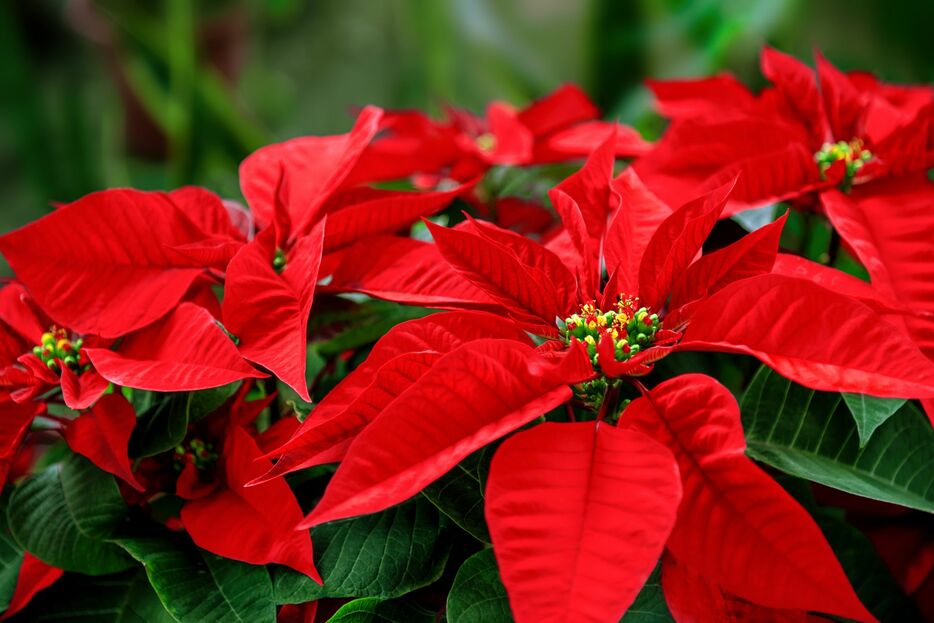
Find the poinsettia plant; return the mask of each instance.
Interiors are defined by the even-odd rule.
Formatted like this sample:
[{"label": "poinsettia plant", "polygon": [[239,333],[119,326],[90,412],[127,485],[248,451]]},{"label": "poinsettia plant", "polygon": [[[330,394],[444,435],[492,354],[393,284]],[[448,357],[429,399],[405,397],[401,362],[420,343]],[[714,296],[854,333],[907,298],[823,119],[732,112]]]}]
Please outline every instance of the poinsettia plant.
[{"label": "poinsettia plant", "polygon": [[[0,286],[0,620],[398,622],[911,621],[932,615],[934,478],[934,288],[934,221],[931,216],[934,93],[928,87],[893,87],[863,73],[843,74],[818,55],[816,72],[777,51],[765,50],[762,69],[773,85],[756,94],[729,76],[650,84],[670,127],[656,144],[600,114],[581,89],[568,85],[521,109],[495,101],[481,117],[452,107],[440,121],[417,112],[363,108],[347,134],[296,138],[255,151],[239,167],[244,204],[192,186],[164,193],[117,189],[92,193],[0,238],[0,250],[16,275]],[[831,231],[818,251],[809,227]]]}]

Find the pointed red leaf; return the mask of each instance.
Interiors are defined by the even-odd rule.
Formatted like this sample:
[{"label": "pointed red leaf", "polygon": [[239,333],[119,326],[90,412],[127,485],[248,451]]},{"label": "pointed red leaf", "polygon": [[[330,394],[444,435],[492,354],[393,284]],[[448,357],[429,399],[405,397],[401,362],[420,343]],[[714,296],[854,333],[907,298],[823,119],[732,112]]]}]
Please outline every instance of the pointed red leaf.
[{"label": "pointed red leaf", "polygon": [[[0,238],[0,250],[38,304],[58,322],[77,332],[116,337],[140,328],[162,317],[176,305],[202,270],[198,262],[175,252],[171,248],[204,241],[209,237],[184,214],[186,207],[175,194],[126,190],[108,190],[88,195],[22,228]],[[65,236],[81,244],[49,244]]]},{"label": "pointed red leaf", "polygon": [[[873,286],[890,301],[918,311],[934,314],[934,253],[931,248],[934,237],[934,184],[924,178],[897,178],[890,181],[876,182],[854,190],[851,196],[832,190],[821,194],[822,204],[833,225],[869,272]],[[906,319],[908,329],[918,346],[929,356],[934,356],[934,317]]]},{"label": "pointed red leaf", "polygon": [[787,217],[787,212],[777,220],[746,235],[738,241],[714,252],[703,256],[689,266],[675,283],[671,298],[671,308],[676,309],[687,303],[710,295],[732,282],[741,279],[770,272],[774,264],[778,249],[781,233]]},{"label": "pointed red leaf", "polygon": [[603,423],[584,422],[572,424],[546,423],[518,433],[503,443],[493,458],[487,483],[485,511],[499,568],[517,623],[574,621],[600,623],[620,620],[654,568],[674,524],[682,491],[676,462],[668,449],[640,432],[615,428]]},{"label": "pointed red leaf", "polygon": [[77,376],[69,367],[61,367],[61,389],[64,402],[70,409],[81,410],[86,409],[97,401],[110,385],[109,381],[101,376],[97,371],[92,368]]},{"label": "pointed red leaf", "polygon": [[595,239],[602,239],[607,227],[609,217],[618,205],[618,198],[611,185],[615,160],[615,150],[616,136],[614,131],[596,149],[589,157],[582,168],[559,184],[554,190],[560,190],[572,198],[580,208],[591,237]]},{"label": "pointed red leaf", "polygon": [[815,56],[823,103],[833,137],[845,140],[858,136],[858,132],[864,130],[858,126],[859,119],[865,106],[866,101],[863,95],[850,80],[848,76],[829,63],[818,51]]},{"label": "pointed red leaf", "polygon": [[794,113],[804,127],[808,128],[817,141],[830,141],[832,136],[814,71],[800,61],[791,56],[765,46],[761,56],[761,69],[764,76],[773,83],[784,97],[785,103]]},{"label": "pointed red leaf", "polygon": [[230,339],[220,328],[207,311],[190,303],[182,303],[168,316],[156,323],[124,338],[116,351],[99,348],[84,349],[96,370],[106,379],[118,385],[154,391],[190,391],[216,387],[246,378],[261,378],[265,376],[245,362]]},{"label": "pointed red leaf", "polygon": [[379,234],[392,234],[401,228],[410,226],[413,222],[436,213],[452,202],[455,198],[471,190],[477,180],[447,190],[434,192],[387,192],[381,196],[361,202],[353,204],[328,214],[327,234],[325,240],[325,250],[329,252],[349,245],[364,238]]},{"label": "pointed red leaf", "polygon": [[649,242],[662,222],[672,214],[672,209],[646,188],[634,169],[628,168],[611,183],[621,199],[620,206],[612,218],[607,233],[604,251],[607,271],[614,279],[619,291],[607,294],[615,298],[619,292],[637,293],[639,284],[639,269],[641,261]]},{"label": "pointed red leaf", "polygon": [[747,457],[738,404],[730,392],[711,377],[690,373],[665,382],[628,406],[620,421],[646,433],[667,446],[676,456],[684,485],[684,495],[668,545],[674,556],[709,581],[717,583],[727,591],[762,606],[825,612],[869,623],[876,620],[860,602],[816,523],[796,501]]},{"label": "pointed red leaf", "polygon": [[50,586],[63,575],[63,570],[46,564],[28,552],[25,552],[19,571],[14,592],[4,612],[0,616],[0,620],[8,619],[25,607],[38,592]]},{"label": "pointed red leaf", "polygon": [[378,511],[405,500],[445,473],[474,450],[527,423],[566,401],[572,393],[567,385],[584,379],[580,375],[583,365],[591,369],[585,350],[572,350],[564,360],[555,361],[543,356],[525,344],[504,340],[478,340],[464,345],[445,355],[411,387],[397,398],[357,436],[319,503],[302,525],[307,526]]},{"label": "pointed red leaf", "polygon": [[443,309],[499,309],[500,305],[447,262],[435,244],[405,238],[387,237],[375,237],[361,242],[349,248],[335,270],[331,281],[325,288],[333,291],[360,292],[376,298],[414,305]]},{"label": "pointed red leaf", "polygon": [[580,301],[594,299],[598,293],[601,269],[600,260],[600,239],[591,237],[587,229],[585,220],[577,203],[568,195],[560,190],[555,190],[550,196],[553,204],[561,219],[570,244],[568,257],[562,259],[568,262],[568,267],[573,271],[577,284],[576,292]]},{"label": "pointed red leaf", "polygon": [[439,352],[422,351],[398,355],[378,369],[371,383],[360,391],[345,409],[322,415],[315,410],[300,430],[273,452],[281,455],[272,469],[254,482],[263,482],[284,474],[317,465],[342,460],[354,438],[402,393],[414,384],[443,356]]},{"label": "pointed red leaf", "polygon": [[644,139],[635,128],[619,123],[600,121],[587,121],[555,132],[536,141],[533,156],[533,163],[559,162],[582,158],[591,154],[610,137],[615,135],[614,155],[618,158],[628,158],[645,154],[652,148],[652,144]]},{"label": "pointed red leaf", "polygon": [[719,218],[734,183],[729,183],[700,198],[693,200],[674,212],[660,224],[646,246],[639,268],[639,286],[638,295],[645,305],[658,309],[665,303],[676,280],[696,257],[708,235]]},{"label": "pointed red leaf", "polygon": [[64,437],[72,451],[89,459],[99,468],[120,478],[139,491],[143,491],[144,487],[138,482],[133,474],[127,450],[130,437],[137,421],[136,414],[131,404],[118,393],[103,396],[92,409],[83,413],[67,425],[64,432]]},{"label": "pointed red leaf", "polygon": [[656,110],[662,115],[670,119],[723,119],[746,112],[754,105],[755,98],[748,88],[730,74],[722,74],[698,79],[647,80],[646,84],[654,96]]},{"label": "pointed red leaf", "polygon": [[442,255],[453,267],[513,314],[518,320],[552,326],[555,318],[567,311],[567,300],[559,297],[555,283],[540,269],[523,263],[512,250],[485,237],[466,231],[435,226],[429,223],[428,226]]},{"label": "pointed red leaf", "polygon": [[320,584],[321,579],[314,565],[311,537],[308,530],[295,530],[302,517],[302,512],[294,495],[286,482],[280,479],[251,487],[244,487],[246,483],[260,475],[270,467],[269,461],[259,460],[262,454],[253,439],[240,427],[232,426],[227,433],[222,456],[226,486],[205,497],[187,502],[181,509],[181,521],[196,545],[220,556],[258,565],[270,563],[282,564],[308,576]]},{"label": "pointed red leaf", "polygon": [[273,223],[277,190],[282,172],[286,173],[290,181],[289,210],[295,236],[307,234],[320,215],[320,208],[326,200],[338,190],[353,168],[363,151],[377,133],[382,112],[379,108],[368,106],[361,111],[352,130],[346,134],[320,137],[316,136],[302,137],[264,147],[254,152],[240,164],[241,189],[257,219],[263,226]]},{"label": "pointed red leaf", "polygon": [[903,333],[858,301],[830,291],[812,282],[770,273],[731,284],[697,305],[678,348],[682,350],[707,350],[748,354],[756,357],[781,374],[799,383],[818,390],[861,393],[885,397],[934,398],[934,366]]},{"label": "pointed red leaf", "polygon": [[599,111],[584,91],[574,84],[563,84],[546,96],[537,100],[522,110],[518,115],[519,121],[524,125],[537,137],[553,132],[574,124],[599,118]]},{"label": "pointed red leaf", "polygon": [[826,619],[811,616],[806,611],[770,608],[753,604],[725,593],[717,584],[704,577],[693,572],[685,565],[676,561],[670,554],[664,557],[662,571],[662,585],[668,607],[676,623],[706,623],[718,621],[733,623],[807,623],[811,621],[818,623]]},{"label": "pointed red leaf", "polygon": [[320,266],[325,225],[321,223],[315,227],[309,235],[298,238],[285,255],[285,266],[280,273],[272,264],[277,251],[272,229],[267,229],[239,252],[229,264],[225,285],[225,294],[222,306],[224,322],[227,329],[238,338],[240,351],[245,358],[268,369],[299,394],[302,399],[310,402],[305,375],[306,366],[307,328]]}]

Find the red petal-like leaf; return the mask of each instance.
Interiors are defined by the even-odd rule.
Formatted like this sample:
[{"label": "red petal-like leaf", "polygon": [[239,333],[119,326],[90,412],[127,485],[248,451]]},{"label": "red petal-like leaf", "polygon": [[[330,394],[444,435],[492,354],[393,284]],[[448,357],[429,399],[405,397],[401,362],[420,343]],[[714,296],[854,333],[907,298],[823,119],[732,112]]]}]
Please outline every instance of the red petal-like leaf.
[{"label": "red petal-like leaf", "polygon": [[676,519],[682,489],[677,465],[670,451],[643,433],[615,428],[603,423],[584,422],[573,424],[546,423],[510,437],[495,453],[487,482],[485,511],[499,567],[517,623],[574,621],[598,623],[618,621],[635,598],[655,566]]},{"label": "red petal-like leaf", "polygon": [[[88,195],[39,220],[0,238],[0,249],[37,303],[59,323],[77,332],[116,337],[150,324],[174,308],[202,270],[198,262],[175,252],[171,248],[205,241],[209,236],[184,214],[186,207],[178,198],[190,196],[128,190],[109,190]],[[80,240],[80,244],[49,244],[66,234],[70,240]]]},{"label": "red petal-like leaf", "polygon": [[583,90],[572,84],[564,84],[546,96],[537,100],[519,112],[518,119],[524,125],[537,137],[544,135],[577,123],[596,119],[600,116],[597,108]]},{"label": "red petal-like leaf", "polygon": [[832,135],[825,111],[823,98],[821,96],[814,71],[800,61],[791,56],[767,47],[762,50],[761,61],[761,69],[764,76],[771,81],[784,96],[785,103],[804,127],[808,128],[817,141],[828,141],[832,139]]},{"label": "red petal-like leaf", "polygon": [[582,168],[559,184],[554,190],[559,190],[565,193],[575,201],[580,209],[591,237],[595,239],[602,239],[605,234],[609,217],[618,205],[618,198],[610,183],[613,175],[616,135],[613,131],[589,157]]},{"label": "red petal-like leaf", "polygon": [[466,231],[441,227],[428,223],[429,228],[441,253],[448,262],[468,279],[511,312],[518,320],[552,326],[555,318],[567,311],[567,299],[559,297],[555,283],[540,269],[524,264],[512,250],[483,236]]},{"label": "red petal-like leaf", "polygon": [[84,349],[95,368],[104,378],[118,385],[154,391],[190,391],[220,386],[245,378],[261,378],[265,376],[245,362],[228,336],[224,333],[206,310],[189,303],[183,303],[164,319],[126,337],[115,351],[98,348]]},{"label": "red petal-like leaf", "polygon": [[326,288],[330,290],[360,292],[378,298],[407,304],[444,309],[499,309],[500,305],[447,262],[436,245],[406,238],[376,237],[361,242],[346,251],[342,260],[335,270],[331,281]]},{"label": "red petal-like leaf", "polygon": [[798,503],[744,454],[745,445],[738,404],[728,390],[710,377],[690,373],[665,382],[628,406],[620,420],[665,444],[676,456],[684,485],[684,494],[669,545],[674,556],[710,582],[715,582],[729,592],[762,606],[825,612],[869,623],[876,620],[862,605],[816,523]]},{"label": "red petal-like leaf", "polygon": [[445,207],[457,197],[469,191],[474,185],[475,181],[445,191],[431,192],[388,192],[378,197],[350,205],[334,212],[329,212],[325,242],[325,251],[329,252],[349,245],[363,238],[379,234],[392,234],[401,228],[406,227],[423,217],[429,216]]},{"label": "red petal-like leaf", "polygon": [[254,152],[240,164],[241,189],[257,219],[264,226],[273,223],[278,186],[284,171],[290,182],[288,208],[295,237],[307,234],[320,215],[320,208],[326,200],[338,190],[353,168],[365,148],[377,133],[382,112],[379,108],[368,106],[361,111],[352,130],[347,134],[319,137],[315,136],[303,137],[264,147]]},{"label": "red petal-like leaf", "polygon": [[110,382],[104,378],[93,368],[85,371],[80,375],[76,375],[69,367],[61,367],[61,389],[64,402],[70,409],[81,410],[86,409],[96,402],[110,386]]},{"label": "red petal-like leaf", "polygon": [[83,413],[76,419],[71,421],[65,428],[64,437],[72,451],[89,459],[99,468],[120,478],[138,490],[143,491],[144,487],[138,482],[133,474],[127,450],[129,440],[137,421],[136,414],[131,404],[118,393],[103,396],[92,409]]},{"label": "red petal-like leaf", "polygon": [[411,387],[400,395],[354,440],[319,504],[302,525],[307,526],[378,511],[405,500],[442,475],[473,451],[532,420],[567,400],[571,394],[568,384],[582,380],[580,373],[583,366],[590,367],[585,350],[572,350],[564,360],[554,361],[544,357],[528,346],[517,342],[502,340],[477,340],[455,349],[441,359]]},{"label": "red petal-like leaf", "polygon": [[0,616],[0,620],[6,620],[24,608],[38,592],[50,586],[63,575],[63,570],[46,564],[31,554],[26,552],[20,567],[14,592],[6,609]]},{"label": "red petal-like leaf", "polygon": [[240,352],[249,360],[266,368],[298,393],[303,400],[310,402],[305,376],[306,364],[307,328],[322,254],[325,223],[319,223],[309,235],[298,238],[285,255],[286,262],[283,270],[277,272],[272,265],[276,252],[273,228],[267,229],[239,252],[228,267],[222,308],[225,327],[238,338]]},{"label": "red petal-like leaf", "polygon": [[639,286],[638,295],[645,305],[658,309],[665,303],[676,280],[696,257],[708,235],[719,218],[734,183],[730,183],[706,195],[688,203],[663,220],[646,246],[639,268]]},{"label": "red petal-like leaf", "polygon": [[726,119],[747,112],[754,104],[755,98],[748,88],[730,74],[722,74],[711,77],[697,79],[647,80],[646,84],[654,95],[656,110],[662,115],[670,119],[695,119],[699,118],[719,120]]},{"label": "red petal-like leaf", "polygon": [[697,305],[678,348],[682,350],[708,350],[748,354],[756,357],[783,375],[799,383],[817,390],[860,393],[886,397],[934,397],[934,366],[903,333],[860,302],[828,290],[808,281],[770,273],[731,284]]},{"label": "red petal-like leaf", "polygon": [[571,250],[566,259],[570,261],[569,267],[575,275],[577,283],[577,295],[580,300],[590,300],[595,298],[598,292],[601,268],[600,263],[600,239],[591,237],[580,209],[576,202],[568,195],[559,189],[550,194],[553,205],[560,216],[569,240]]},{"label": "red petal-like leaf", "polygon": [[274,451],[281,456],[272,469],[255,482],[263,482],[281,475],[325,463],[342,460],[354,438],[403,392],[416,383],[443,356],[437,352],[423,351],[399,355],[379,368],[370,384],[361,390],[346,408],[324,415],[314,411],[307,421],[294,436]]},{"label": "red petal-like leaf", "polygon": [[787,217],[787,212],[777,220],[746,235],[738,241],[714,252],[703,256],[693,263],[675,283],[671,298],[671,307],[676,309],[687,303],[710,295],[736,280],[770,272],[774,264],[783,227]]},{"label": "red petal-like leaf", "polygon": [[260,460],[261,452],[252,438],[241,427],[233,426],[229,430],[224,445],[222,456],[226,486],[205,497],[185,503],[181,511],[181,521],[194,542],[200,547],[221,556],[257,565],[272,563],[282,564],[308,576],[320,584],[321,579],[314,566],[311,536],[307,530],[295,530],[302,517],[301,510],[288,484],[281,479],[251,487],[244,487],[246,483],[260,475],[270,467],[270,462]]},{"label": "red petal-like leaf", "polygon": [[638,293],[640,264],[649,242],[662,222],[672,214],[672,209],[647,189],[633,169],[628,167],[612,184],[621,199],[620,206],[610,222],[605,243],[604,254],[608,273],[613,276],[619,290],[606,293],[615,300],[616,295],[621,292]]},{"label": "red petal-like leaf", "polygon": [[806,611],[769,608],[756,605],[727,594],[718,585],[693,572],[669,554],[664,557],[662,572],[662,584],[667,604],[672,616],[677,623],[703,623],[718,622],[741,623],[807,623],[811,621],[818,623],[826,619],[810,616]]}]

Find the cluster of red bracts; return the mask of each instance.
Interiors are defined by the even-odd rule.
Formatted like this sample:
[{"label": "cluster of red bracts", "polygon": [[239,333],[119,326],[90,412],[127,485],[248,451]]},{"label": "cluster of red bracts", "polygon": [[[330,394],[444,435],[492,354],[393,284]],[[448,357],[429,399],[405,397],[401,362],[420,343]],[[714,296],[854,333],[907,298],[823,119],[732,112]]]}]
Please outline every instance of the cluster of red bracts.
[{"label": "cluster of red bracts", "polygon": [[[143,507],[167,492],[184,500],[179,514],[167,521],[209,552],[254,564],[280,563],[316,579],[309,526],[379,511],[412,497],[474,451],[508,435],[495,454],[487,486],[486,519],[516,621],[619,621],[660,559],[666,600],[675,620],[807,620],[811,611],[872,622],[813,518],[746,455],[738,405],[726,388],[707,375],[681,375],[648,389],[640,382],[663,357],[689,350],[749,354],[793,381],[818,390],[920,399],[934,416],[934,187],[926,173],[934,163],[934,96],[928,87],[892,87],[863,74],[843,74],[819,57],[817,74],[793,59],[766,49],[762,69],[773,85],[756,94],[729,77],[651,84],[670,129],[652,146],[630,128],[602,120],[583,92],[567,86],[521,110],[494,102],[483,119],[452,109],[445,121],[366,107],[347,135],[300,138],[260,149],[240,165],[241,187],[250,211],[196,187],[165,193],[113,190],[92,194],[0,239],[0,249],[18,277],[0,289],[0,485],[30,470],[36,421],[63,437],[71,449],[121,480],[126,501]],[[316,404],[305,422],[274,412],[271,428],[254,424],[274,396],[248,399],[258,380],[272,375],[310,402],[305,361],[314,297],[352,293],[445,311],[397,325],[375,344],[365,361]],[[869,272],[871,283],[778,250],[786,215],[715,251],[703,253],[704,243],[720,218],[779,201],[826,215],[847,247]],[[239,381],[241,390],[191,430],[176,450],[131,464],[127,449],[137,415],[121,388],[166,392],[198,391]],[[480,192],[488,169],[587,159],[584,166],[548,193],[557,220],[529,237],[509,229],[508,200]],[[282,475],[326,463],[340,463],[323,497],[306,518]],[[27,553],[7,617],[61,574]],[[592,421],[529,425],[568,402],[593,408]],[[466,219],[448,228],[427,220],[458,200],[491,220]],[[433,241],[408,236],[411,225],[424,220]],[[63,230],[81,246],[45,245]],[[640,390],[633,402],[617,400],[623,386]],[[636,158],[620,175],[613,174],[617,158]],[[415,190],[386,190],[384,182],[401,180]]]}]

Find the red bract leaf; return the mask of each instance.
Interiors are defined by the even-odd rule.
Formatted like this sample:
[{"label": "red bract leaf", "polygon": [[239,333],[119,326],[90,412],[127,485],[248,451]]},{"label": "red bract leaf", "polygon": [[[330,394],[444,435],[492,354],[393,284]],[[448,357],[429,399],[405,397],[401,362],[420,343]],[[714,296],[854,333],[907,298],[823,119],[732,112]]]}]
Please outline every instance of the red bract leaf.
[{"label": "red bract leaf", "polygon": [[449,264],[441,254],[436,245],[406,238],[376,237],[361,242],[349,248],[333,274],[333,278],[326,288],[330,290],[361,292],[377,298],[408,304],[444,309],[497,309],[500,305]]},{"label": "red bract leaf", "polygon": [[48,565],[26,551],[20,567],[14,592],[5,611],[0,616],[0,620],[5,620],[22,610],[38,592],[50,586],[63,575],[63,570]]},{"label": "red bract leaf", "polygon": [[83,413],[76,419],[71,421],[64,430],[64,437],[72,451],[89,459],[99,468],[120,478],[139,491],[143,491],[144,487],[136,480],[131,468],[127,449],[129,440],[136,423],[136,414],[131,404],[119,394],[110,394],[102,397],[92,409]]},{"label": "red bract leaf", "polygon": [[273,228],[267,229],[239,252],[228,268],[222,309],[225,327],[238,338],[240,351],[247,359],[268,369],[295,391],[304,400],[310,402],[305,376],[306,364],[307,327],[321,260],[325,225],[321,222],[309,235],[298,238],[292,247],[285,252],[285,267],[278,273],[272,264],[277,252]]},{"label": "red bract leaf", "polygon": [[639,592],[661,554],[676,517],[681,488],[677,465],[670,451],[640,432],[615,428],[603,423],[584,422],[573,424],[546,423],[515,435],[503,443],[493,458],[486,490],[486,515],[499,567],[517,623],[577,621],[599,623],[619,620]]},{"label": "red bract leaf", "polygon": [[674,557],[666,555],[663,562],[662,573],[662,584],[667,604],[672,616],[677,623],[704,623],[717,622],[740,623],[807,623],[811,621],[818,623],[826,619],[811,616],[806,611],[769,608],[753,604],[725,593],[719,586],[703,577],[694,573],[683,564],[675,561]]},{"label": "red bract leaf", "polygon": [[604,251],[607,270],[619,288],[608,295],[614,298],[620,292],[637,292],[639,285],[639,269],[641,261],[649,242],[662,222],[671,215],[672,209],[647,189],[633,169],[629,168],[613,181],[613,187],[620,197],[620,206],[609,224]]},{"label": "red bract leaf", "polygon": [[595,298],[599,290],[600,270],[600,240],[591,237],[587,229],[585,221],[578,205],[570,196],[559,189],[550,194],[552,202],[561,219],[570,244],[569,258],[562,258],[570,262],[568,267],[573,271],[577,284],[576,292],[580,300],[590,300]]},{"label": "red bract leaf", "polygon": [[391,234],[403,227],[407,227],[420,218],[430,216],[446,206],[457,197],[469,191],[477,181],[473,181],[445,191],[431,192],[408,192],[386,191],[369,200],[358,202],[333,212],[329,212],[325,242],[325,250],[329,252],[346,246],[364,238],[379,234]]},{"label": "red bract leaf", "polygon": [[[39,343],[42,334],[49,329],[47,318],[40,318],[40,313],[34,308],[22,284],[15,282],[3,284],[0,291],[0,326],[6,325],[17,335],[11,336],[23,345]],[[21,355],[24,351],[20,349],[16,356]]]},{"label": "red bract leaf", "polygon": [[564,361],[551,361],[524,344],[503,340],[480,340],[463,345],[445,355],[414,385],[400,395],[354,440],[319,504],[301,525],[310,526],[334,520],[378,511],[405,500],[442,475],[473,451],[532,420],[567,400],[571,394],[568,384],[584,380],[573,376],[578,372],[581,358],[590,368],[586,353],[572,350]]},{"label": "red bract leaf", "polygon": [[671,80],[647,80],[646,84],[654,95],[656,110],[662,115],[671,119],[724,119],[748,111],[756,101],[750,90],[733,76],[727,73],[707,78]]},{"label": "red bract leaf", "polygon": [[677,459],[684,485],[684,495],[668,545],[674,556],[699,574],[733,594],[763,606],[825,612],[867,622],[876,621],[861,604],[818,526],[801,506],[744,454],[745,444],[738,405],[728,390],[710,377],[690,373],[665,382],[624,410],[621,422],[639,429],[667,446]]},{"label": "red bract leaf", "polygon": [[599,111],[583,90],[572,84],[564,84],[546,96],[532,103],[518,114],[519,121],[525,126],[537,137],[559,130],[577,123],[597,119],[600,115]]},{"label": "red bract leaf", "polygon": [[184,210],[186,216],[192,220],[202,231],[209,235],[216,236],[221,240],[246,241],[243,232],[232,222],[231,213],[218,196],[211,192],[199,187],[189,186],[170,192],[171,199]]},{"label": "red bract leaf", "polygon": [[264,147],[251,154],[240,166],[241,189],[257,219],[263,225],[272,224],[280,178],[284,172],[290,181],[289,210],[295,236],[306,235],[320,215],[320,208],[329,197],[340,188],[365,148],[377,133],[382,112],[379,108],[368,106],[360,113],[352,130],[344,135],[316,137],[303,137]]},{"label": "red bract leaf", "polygon": [[286,604],[281,607],[277,615],[276,623],[314,623],[316,618],[318,601],[299,604]]},{"label": "red bract leaf", "polygon": [[559,298],[555,284],[541,269],[524,264],[513,251],[482,236],[464,231],[436,226],[429,223],[429,228],[441,253],[448,262],[468,279],[524,322],[552,325],[556,317],[566,311],[568,300]]},{"label": "red bract leaf", "polygon": [[684,350],[708,350],[748,354],[756,357],[786,377],[814,389],[827,391],[852,392],[887,397],[934,397],[934,365],[899,331],[862,303],[828,290],[808,281],[772,274],[747,279],[731,284],[697,305],[678,348]]},{"label": "red bract leaf", "polygon": [[77,375],[69,367],[62,367],[60,377],[62,396],[65,403],[70,409],[81,410],[86,409],[96,402],[110,386],[110,382],[93,369],[86,370],[81,375]]},{"label": "red bract leaf", "polygon": [[[934,185],[923,178],[901,178],[883,182],[875,182],[863,188],[858,188],[849,196],[837,191],[822,193],[821,200],[826,213],[834,226],[868,271],[874,288],[885,295],[890,302],[934,315],[934,253],[931,248],[934,237]],[[918,345],[928,356],[934,356],[934,317],[906,318],[907,328]]]},{"label": "red bract leaf", "polygon": [[561,182],[552,192],[561,191],[574,199],[581,211],[591,237],[598,240],[605,234],[609,217],[618,204],[618,198],[611,186],[615,156],[615,145],[616,137],[615,132],[604,140],[589,157],[581,169]]},{"label": "red bract leaf", "polygon": [[858,136],[863,129],[858,127],[858,121],[863,111],[865,104],[865,100],[860,92],[845,74],[839,70],[826,60],[820,52],[816,52],[816,61],[821,93],[832,135],[839,138]]},{"label": "red bract leaf", "polygon": [[370,384],[361,390],[346,408],[323,416],[315,411],[307,420],[308,424],[301,427],[300,431],[274,452],[283,454],[270,471],[254,482],[263,482],[281,475],[325,463],[342,460],[353,439],[402,393],[417,382],[443,356],[439,353],[425,351],[402,354],[381,366]]},{"label": "red bract leaf", "polygon": [[99,348],[84,349],[96,370],[106,379],[118,385],[154,391],[190,391],[215,387],[246,378],[261,378],[265,376],[244,362],[233,342],[224,333],[206,310],[189,303],[184,303],[159,322],[127,336],[116,351]]},{"label": "red bract leaf", "polygon": [[568,160],[574,158],[579,158],[592,153],[613,134],[616,138],[614,149],[615,156],[619,158],[638,156],[651,150],[652,144],[643,139],[639,132],[633,128],[619,123],[596,121],[590,121],[557,131],[548,136],[536,141],[533,159],[537,163]]},{"label": "red bract leaf", "polygon": [[[109,190],[88,195],[22,228],[0,238],[0,249],[37,303],[57,321],[77,332],[116,337],[140,328],[162,317],[176,305],[202,270],[199,263],[175,252],[171,248],[201,242],[208,238],[184,213],[186,208],[181,199],[190,195],[124,190]],[[62,237],[64,231],[70,239],[82,241],[75,245],[48,243]]]},{"label": "red bract leaf", "polygon": [[0,408],[4,412],[0,420],[0,489],[4,488],[11,464],[35,416],[44,410],[43,405],[32,403],[20,404],[8,401],[0,401]]},{"label": "red bract leaf", "polygon": [[638,295],[645,305],[659,309],[665,303],[675,281],[695,258],[720,215],[735,182],[721,187],[707,195],[690,202],[663,220],[647,244],[640,263]]},{"label": "red bract leaf", "polygon": [[244,487],[246,483],[260,475],[270,467],[270,462],[259,460],[262,454],[253,439],[240,427],[232,426],[228,431],[223,450],[224,474],[226,486],[205,497],[185,503],[181,511],[181,521],[196,545],[220,556],[258,565],[270,563],[282,564],[308,576],[320,584],[321,579],[314,566],[311,537],[307,530],[295,530],[302,517],[301,510],[291,490],[284,480],[280,479],[252,487]]},{"label": "red bract leaf", "polygon": [[687,303],[710,295],[737,280],[770,272],[774,264],[783,227],[787,217],[787,212],[775,221],[754,231],[732,244],[700,258],[688,267],[684,273],[675,283],[671,298],[671,308],[676,309]]},{"label": "red bract leaf", "polygon": [[760,65],[763,75],[772,82],[783,95],[785,104],[797,115],[803,126],[809,128],[818,143],[830,140],[832,136],[814,71],[803,63],[788,55],[771,48],[765,47],[762,52]]}]

